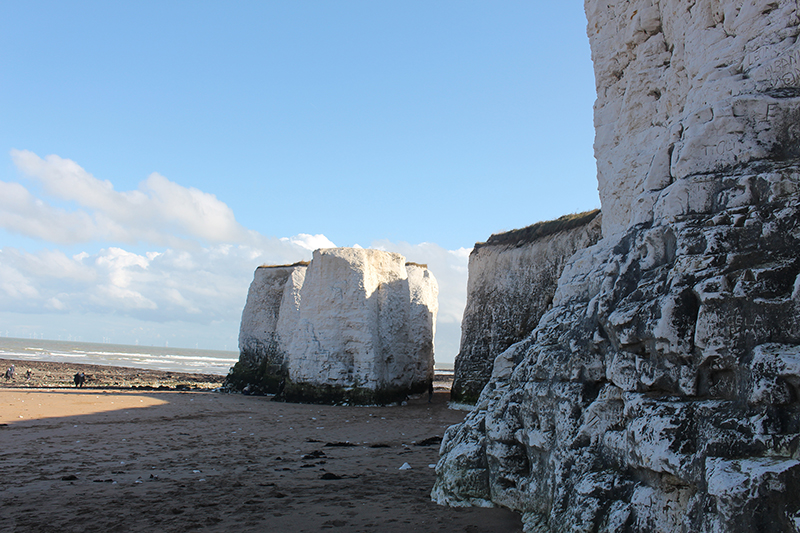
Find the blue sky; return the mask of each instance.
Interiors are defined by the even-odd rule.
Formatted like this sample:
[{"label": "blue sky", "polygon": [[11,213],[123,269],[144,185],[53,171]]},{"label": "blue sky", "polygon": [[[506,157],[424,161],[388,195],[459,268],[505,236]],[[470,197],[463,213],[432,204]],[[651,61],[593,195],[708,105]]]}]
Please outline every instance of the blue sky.
[{"label": "blue sky", "polygon": [[255,266],[310,257],[310,249],[323,245],[381,247],[430,265],[442,288],[436,360],[451,362],[458,349],[459,322],[465,298],[467,254],[472,245],[493,233],[599,206],[592,149],[594,85],[582,3],[496,2],[34,2],[0,4],[0,268],[0,334],[178,346],[235,349],[240,313]]}]

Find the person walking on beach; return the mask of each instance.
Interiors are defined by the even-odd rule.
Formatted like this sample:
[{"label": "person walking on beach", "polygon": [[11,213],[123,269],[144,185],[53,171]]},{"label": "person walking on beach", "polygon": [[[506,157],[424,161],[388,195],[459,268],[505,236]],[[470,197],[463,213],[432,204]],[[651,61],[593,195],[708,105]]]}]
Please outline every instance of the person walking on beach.
[{"label": "person walking on beach", "polygon": [[15,366],[12,364],[7,370],[5,374],[5,379],[8,380],[12,380],[14,379],[15,371]]},{"label": "person walking on beach", "polygon": [[74,378],[74,382],[76,387],[83,387],[85,383],[86,379],[85,375],[83,372],[79,372],[75,374]]}]

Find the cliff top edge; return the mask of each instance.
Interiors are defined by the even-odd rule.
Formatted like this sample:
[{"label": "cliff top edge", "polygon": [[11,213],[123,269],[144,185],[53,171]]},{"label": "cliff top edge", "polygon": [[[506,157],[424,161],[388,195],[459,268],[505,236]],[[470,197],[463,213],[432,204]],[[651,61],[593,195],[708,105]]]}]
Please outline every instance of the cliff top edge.
[{"label": "cliff top edge", "polygon": [[276,265],[268,264],[264,264],[259,266],[258,268],[292,268],[302,266],[308,266],[310,263],[310,261],[298,261],[298,262],[291,264]]},{"label": "cliff top edge", "polygon": [[492,234],[486,242],[479,242],[475,244],[475,250],[485,246],[497,246],[501,245],[512,246],[520,246],[531,243],[548,236],[564,231],[573,229],[587,225],[593,221],[600,213],[600,209],[579,213],[568,214],[553,220],[539,222],[526,227],[496,234]]}]

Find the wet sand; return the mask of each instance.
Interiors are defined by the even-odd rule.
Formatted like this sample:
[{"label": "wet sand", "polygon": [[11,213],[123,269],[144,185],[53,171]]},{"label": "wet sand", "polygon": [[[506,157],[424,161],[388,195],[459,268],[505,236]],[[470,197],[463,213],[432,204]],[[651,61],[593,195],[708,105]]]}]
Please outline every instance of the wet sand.
[{"label": "wet sand", "polygon": [[[504,509],[455,509],[438,506],[429,500],[436,473],[429,466],[438,461],[438,442],[446,427],[462,420],[466,412],[447,409],[448,393],[439,386],[430,405],[426,396],[410,399],[406,405],[387,407],[346,407],[277,403],[268,398],[219,393],[201,389],[187,391],[139,390],[116,385],[103,389],[74,389],[69,381],[58,388],[19,387],[0,378],[0,532],[154,531],[221,531],[463,532],[521,532],[519,516]],[[135,383],[131,369],[114,369],[117,383]],[[170,373],[170,387],[189,382],[185,375]],[[57,371],[70,378],[80,365],[65,365]],[[24,381],[24,372],[33,362],[18,364],[16,382]],[[152,380],[148,387],[168,386]],[[412,468],[400,471],[405,462]]]}]

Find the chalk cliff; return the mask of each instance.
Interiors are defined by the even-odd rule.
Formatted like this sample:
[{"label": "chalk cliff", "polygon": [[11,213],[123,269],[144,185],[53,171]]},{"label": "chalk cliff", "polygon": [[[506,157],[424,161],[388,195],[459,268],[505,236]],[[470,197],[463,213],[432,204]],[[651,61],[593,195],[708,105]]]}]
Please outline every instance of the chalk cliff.
[{"label": "chalk cliff", "polygon": [[526,531],[680,531],[689,532],[800,531],[800,116],[800,25],[797,2],[641,0],[586,1],[585,5],[597,83],[595,147],[603,215],[604,239],[574,255],[564,269],[550,310],[543,316],[533,334],[496,357],[491,380],[465,422],[447,430],[432,498],[451,505],[503,505],[522,512]]},{"label": "chalk cliff", "polygon": [[347,248],[315,250],[311,263],[280,267],[260,267],[256,272],[243,313],[240,334],[240,361],[229,377],[232,387],[242,388],[248,385],[262,392],[277,393],[289,401],[332,402],[382,402],[404,397],[407,393],[425,390],[433,374],[433,341],[438,303],[438,287],[435,279],[425,266],[406,262],[402,255],[382,251]]},{"label": "chalk cliff", "polygon": [[467,301],[462,322],[462,334],[459,353],[455,360],[455,369],[451,397],[454,401],[474,404],[483,388],[489,382],[494,358],[510,346],[528,337],[551,304],[559,277],[567,261],[576,251],[596,243],[601,235],[599,210],[575,215],[568,215],[557,220],[539,223],[522,229],[493,235],[484,243],[477,243],[470,254]]}]

